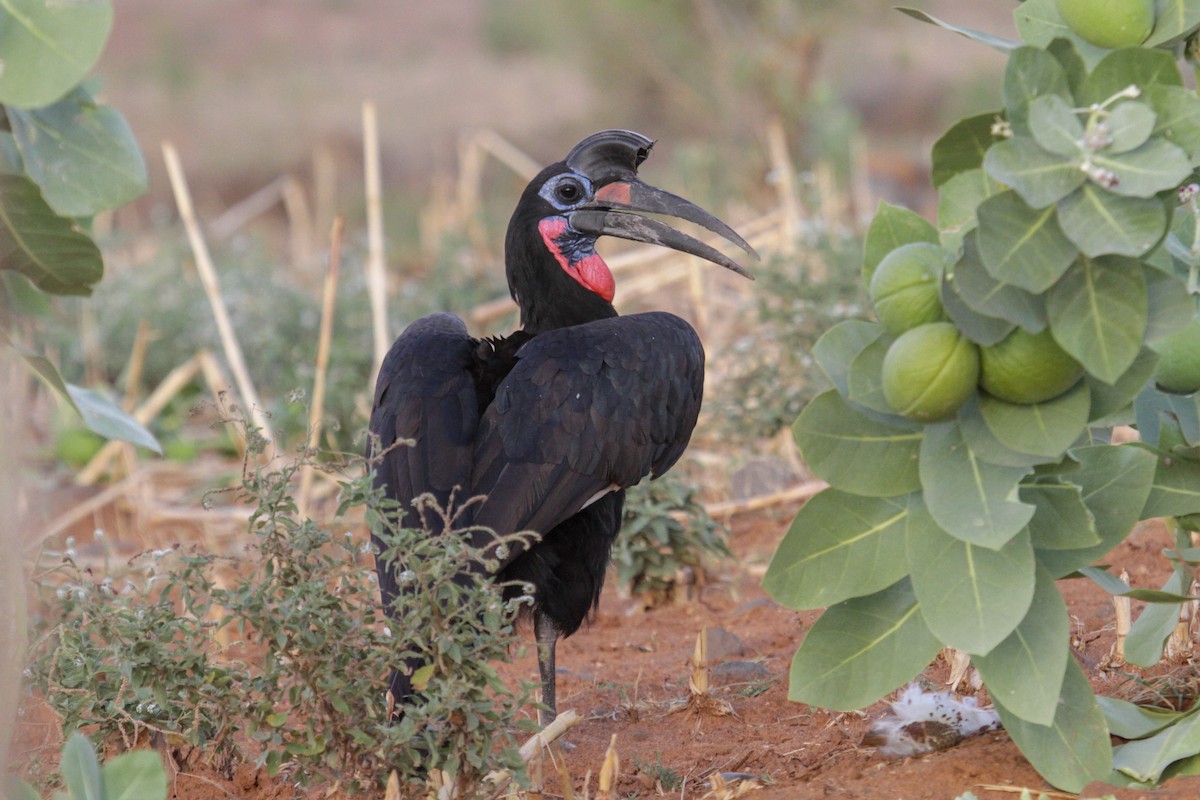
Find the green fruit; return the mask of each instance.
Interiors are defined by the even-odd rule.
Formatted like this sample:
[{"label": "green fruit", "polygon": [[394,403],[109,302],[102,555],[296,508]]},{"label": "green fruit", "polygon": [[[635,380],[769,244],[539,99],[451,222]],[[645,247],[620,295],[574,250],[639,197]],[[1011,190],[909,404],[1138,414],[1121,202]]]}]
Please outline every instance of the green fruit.
[{"label": "green fruit", "polygon": [[1155,374],[1155,382],[1164,390],[1175,393],[1190,394],[1200,390],[1200,317],[1192,320],[1187,326],[1149,345],[1160,355]]},{"label": "green fruit", "polygon": [[1056,0],[1059,13],[1070,29],[1086,41],[1100,47],[1113,49],[1141,44],[1148,38],[1154,27],[1155,21],[1154,0]]},{"label": "green fruit", "polygon": [[897,335],[921,325],[946,319],[940,297],[940,279],[942,267],[942,252],[939,245],[918,241],[898,247],[882,259],[872,276],[869,289],[878,320],[888,332]]},{"label": "green fruit", "polygon": [[928,422],[946,419],[953,416],[972,394],[978,381],[979,359],[977,346],[961,335],[955,326],[948,322],[936,322],[913,328],[898,337],[885,354],[882,366],[882,383],[885,400],[900,414],[911,419]]},{"label": "green fruit", "polygon": [[998,399],[1014,404],[1031,404],[1043,402],[1059,396],[1072,387],[1083,376],[1084,368],[1058,345],[1048,328],[1034,335],[1018,327],[1003,340],[993,345],[982,348],[980,358],[980,383],[984,390]]}]

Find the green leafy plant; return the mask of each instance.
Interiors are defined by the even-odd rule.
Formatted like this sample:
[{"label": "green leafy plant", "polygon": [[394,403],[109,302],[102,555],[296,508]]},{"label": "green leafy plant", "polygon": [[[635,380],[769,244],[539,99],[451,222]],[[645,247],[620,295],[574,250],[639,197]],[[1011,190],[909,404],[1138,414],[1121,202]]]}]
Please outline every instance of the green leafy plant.
[{"label": "green leafy plant", "polygon": [[[105,742],[118,738],[127,747],[147,733],[161,734],[180,762],[201,756],[228,771],[245,748],[238,732],[258,743],[257,762],[273,774],[286,767],[297,780],[325,779],[360,788],[379,786],[393,770],[401,780],[419,784],[430,770],[446,771],[463,791],[476,787],[492,769],[525,775],[514,736],[534,724],[521,711],[530,700],[530,685],[508,688],[492,666],[517,645],[512,623],[523,600],[503,601],[503,588],[481,576],[474,583],[460,580],[467,560],[477,558],[447,512],[443,536],[395,526],[396,509],[386,503],[357,458],[351,464],[325,453],[318,466],[309,455],[281,464],[248,462],[237,494],[254,508],[249,525],[254,543],[240,560],[181,549],[144,555],[151,563],[136,577],[95,576],[67,561],[43,580],[46,612],[34,620],[35,640],[28,669],[29,683],[61,717],[65,734],[86,727]],[[411,581],[402,614],[383,622],[378,607],[378,586],[368,546],[344,529],[364,513],[392,550],[403,554]],[[298,516],[291,489],[298,470],[307,465],[357,473],[342,480],[342,503],[334,530]],[[429,665],[420,680],[421,694],[398,721],[389,722],[384,680],[392,666],[414,655]]]},{"label": "green leafy plant", "polygon": [[[1137,592],[1093,563],[1125,538],[1138,519],[1200,512],[1200,394],[1171,394],[1155,386],[1156,342],[1196,317],[1200,254],[1194,166],[1200,162],[1200,97],[1183,86],[1176,59],[1200,23],[1200,6],[1160,2],[1155,30],[1143,45],[1108,51],[1080,39],[1058,15],[1054,0],[1027,0],[1014,11],[1020,42],[949,25],[916,10],[901,10],[996,48],[1008,57],[1003,86],[1004,109],[957,122],[933,147],[933,182],[939,193],[937,226],[904,209],[882,203],[865,237],[864,281],[890,252],[925,242],[941,249],[940,297],[944,312],[968,348],[990,349],[1019,328],[1032,335],[1048,330],[1056,346],[1084,369],[1080,379],[1035,404],[1002,401],[981,389],[968,392],[934,422],[905,416],[887,401],[886,356],[899,336],[874,322],[845,321],[825,332],[813,353],[834,388],[811,400],[792,428],[809,467],[831,485],[800,510],[763,579],[766,590],[789,608],[827,608],[805,637],[792,662],[789,698],[830,708],[853,709],[875,702],[922,671],[944,645],[970,653],[1011,737],[1048,782],[1074,792],[1096,778],[1149,784],[1194,764],[1200,749],[1190,712],[1144,734],[1149,744],[1110,745],[1113,705],[1098,700],[1069,652],[1067,610],[1054,580],[1081,573],[1107,590],[1155,603],[1134,625],[1132,663],[1157,662],[1187,594],[1192,560],[1198,556],[1185,533],[1178,536],[1173,575],[1162,591]],[[1109,445],[1109,430],[1116,424],[1136,424],[1141,442]],[[927,379],[916,375],[887,376],[889,381]],[[1037,380],[1035,364],[1028,366],[1025,381]]]},{"label": "green leafy plant", "polygon": [[[80,733],[73,733],[63,747],[60,763],[61,779],[67,791],[54,794],[56,798],[68,798],[72,800],[165,800],[168,792],[167,776],[159,755],[151,750],[140,750],[123,754],[102,765],[90,741]],[[27,783],[13,779],[5,789],[5,797],[9,800],[40,800],[37,791]]]},{"label": "green leafy plant", "polygon": [[697,500],[694,488],[668,476],[654,481],[642,483],[628,491],[622,527],[613,546],[612,561],[618,580],[633,593],[647,595],[653,604],[668,600],[677,583],[680,570],[686,567],[699,569],[705,558],[732,558],[725,540],[723,526],[713,520]]},{"label": "green leafy plant", "polygon": [[10,317],[40,292],[61,295],[88,295],[104,273],[102,255],[86,228],[95,214],[123,205],[141,194],[147,186],[146,168],[136,141],[120,113],[95,101],[92,91],[80,83],[98,59],[112,25],[112,8],[109,0],[91,0],[67,5],[21,0],[0,8],[0,169],[0,313],[5,319],[0,342],[11,346],[69,407],[77,411],[90,429],[106,437],[122,439],[161,453],[158,443],[144,428],[101,393],[66,383],[52,363],[21,343],[10,323]]}]

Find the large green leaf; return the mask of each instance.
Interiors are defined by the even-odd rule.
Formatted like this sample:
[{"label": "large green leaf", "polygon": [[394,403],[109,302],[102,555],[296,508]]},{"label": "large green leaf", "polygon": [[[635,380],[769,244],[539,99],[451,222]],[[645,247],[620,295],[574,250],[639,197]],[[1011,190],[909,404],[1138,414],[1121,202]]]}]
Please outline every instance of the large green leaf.
[{"label": "large green leaf", "polygon": [[1186,713],[1159,708],[1140,706],[1117,698],[1105,696],[1097,696],[1097,701],[1105,717],[1111,734],[1126,739],[1142,739],[1172,724]]},{"label": "large green leaf", "polygon": [[1148,141],[1156,126],[1156,116],[1151,107],[1142,102],[1128,101],[1114,106],[1105,121],[1112,142],[1102,152],[1110,154],[1119,154],[1140,147]]},{"label": "large green leaf", "polygon": [[58,100],[90,71],[102,51],[112,24],[112,8],[109,0],[74,0],[68,3],[56,3],[43,0],[0,0],[0,62],[4,67],[0,72],[0,103],[18,108],[39,107]]},{"label": "large green leaf", "polygon": [[1106,254],[1140,256],[1152,247],[1164,234],[1168,220],[1167,210],[1163,202],[1155,198],[1126,197],[1106,190],[1089,181],[1060,202],[1058,208],[1058,221],[1064,233],[1085,254],[1093,257]]},{"label": "large green leaf", "polygon": [[1030,293],[1008,282],[998,281],[988,270],[979,255],[977,241],[978,231],[972,231],[963,239],[963,253],[953,270],[953,285],[959,295],[970,308],[983,315],[1000,319],[1016,324],[1032,332],[1040,331],[1045,327],[1047,318],[1043,296]]},{"label": "large green leaf", "polygon": [[914,18],[934,25],[990,47],[1002,53],[1006,53],[1020,45],[1020,43],[988,33],[948,23],[918,9],[903,7],[895,7],[898,11]]},{"label": "large green leaf", "polygon": [[824,333],[813,346],[813,357],[839,393],[847,397],[849,393],[848,378],[850,365],[863,349],[883,333],[882,327],[877,323],[860,320],[843,320]]},{"label": "large green leaf", "polygon": [[1035,588],[1029,610],[1014,631],[985,655],[973,657],[973,661],[991,696],[1012,714],[1030,723],[1048,726],[1052,724],[1068,661],[1070,624],[1065,603],[1053,580],[1044,570],[1039,568],[1036,572]]},{"label": "large green leaf", "polygon": [[890,252],[901,245],[916,242],[938,243],[939,239],[937,230],[933,225],[916,213],[906,208],[881,201],[867,231],[864,242],[864,259],[863,274],[864,282],[869,285],[871,277],[879,263]]},{"label": "large green leaf", "polygon": [[1084,502],[1094,519],[1100,543],[1092,546],[1067,550],[1036,550],[1038,557],[1056,579],[1069,574],[1103,556],[1126,537],[1139,516],[1151,489],[1156,463],[1153,454],[1131,446],[1099,445],[1077,448],[1070,452],[1080,466],[1062,474],[1062,480],[1080,485]]},{"label": "large green leaf", "polygon": [[1081,669],[1074,661],[1068,659],[1061,691],[1055,709],[1053,721],[1050,725],[1039,725],[1026,721],[1007,708],[996,696],[992,696],[1005,729],[1024,754],[1043,777],[1057,788],[1078,793],[1087,783],[1107,777],[1112,768],[1112,749],[1103,714]]},{"label": "large green leaf", "polygon": [[984,200],[1000,191],[1003,187],[980,167],[956,174],[944,183],[939,190],[938,221],[943,251],[956,252],[961,248],[962,237],[977,226],[976,209]]},{"label": "large green leaf", "polygon": [[1055,283],[1075,261],[1079,251],[1059,228],[1053,206],[1035,211],[1014,192],[1008,191],[989,198],[978,206],[979,227],[977,238],[979,254],[989,273],[998,281],[1008,283],[1035,294],[1043,292]]},{"label": "large green leaf", "polygon": [[[1148,605],[1134,622],[1126,639],[1125,646],[1125,657],[1128,662],[1139,666],[1148,667],[1154,666],[1161,659],[1166,641],[1178,623],[1182,603]],[[1177,570],[1172,572],[1162,587],[1163,591],[1178,594],[1183,592],[1185,587],[1185,577]]]},{"label": "large green leaf", "polygon": [[940,187],[956,175],[982,167],[985,153],[995,140],[992,129],[1000,113],[992,112],[962,119],[951,127],[933,146],[931,155],[932,163],[932,182],[935,187]]},{"label": "large green leaf", "polygon": [[980,396],[980,412],[985,422],[997,440],[1012,450],[1048,458],[1058,458],[1083,432],[1087,424],[1090,405],[1090,393],[1087,385],[1081,382],[1075,388],[1056,398],[1038,404],[1014,404],[1005,402],[985,394]]},{"label": "large green leaf", "polygon": [[1037,144],[1050,153],[1074,159],[1081,155],[1084,135],[1084,126],[1070,102],[1058,95],[1045,95],[1030,102],[1029,122],[1032,135]]},{"label": "large green leaf", "polygon": [[940,295],[945,312],[962,334],[975,343],[984,346],[994,344],[1004,339],[1015,329],[1016,324],[1007,320],[982,314],[973,309],[960,295],[952,278],[944,274],[941,286]]},{"label": "large green leaf", "polygon": [[77,90],[53,105],[31,110],[9,109],[8,118],[29,176],[40,188],[44,199],[59,215],[71,217],[89,217],[101,211],[116,208],[132,200],[145,191],[147,183],[146,167],[136,141],[123,117],[116,110],[95,104],[85,91]]},{"label": "large green leaf", "polygon": [[1132,259],[1110,256],[1098,258],[1081,257],[1048,293],[1046,306],[1054,338],[1060,346],[1080,362],[1089,373],[1111,384],[1128,370],[1141,350],[1148,316],[1145,282],[1140,262]]},{"label": "large green leaf", "polygon": [[1173,762],[1200,752],[1200,708],[1194,708],[1173,724],[1146,738],[1125,743],[1114,752],[1113,768],[1139,781],[1154,782],[1160,778],[1164,770]]},{"label": "large green leaf", "polygon": [[980,393],[976,393],[959,411],[957,417],[963,436],[972,452],[976,454],[981,461],[1000,466],[1025,468],[1040,464],[1055,463],[1059,461],[1061,454],[1056,454],[1052,457],[1039,456],[1014,450],[1000,441],[986,423],[980,410]]},{"label": "large green leaf", "polygon": [[849,400],[869,410],[882,414],[895,414],[895,410],[887,402],[882,390],[882,362],[895,337],[885,333],[867,345],[851,363],[847,379]]},{"label": "large green leaf", "polygon": [[921,446],[919,468],[925,502],[934,519],[949,534],[966,542],[999,550],[1027,525],[1035,509],[1018,499],[1018,484],[1031,469],[1018,467],[1005,467],[986,463],[969,447],[957,422],[927,425]]},{"label": "large green leaf", "polygon": [[36,185],[23,177],[0,174],[0,269],[14,269],[25,275],[42,290],[50,293],[88,295],[103,273],[103,261],[99,250],[90,238],[76,229],[71,221],[57,215],[43,200]]},{"label": "large green leaf", "polygon": [[154,750],[139,750],[121,755],[104,765],[102,772],[106,800],[166,800],[168,789],[167,775],[159,756]]},{"label": "large green leaf", "polygon": [[1156,458],[1157,464],[1151,489],[1139,518],[1145,519],[1153,517],[1180,516],[1200,512],[1200,462],[1155,451],[1149,450]]},{"label": "large green leaf", "polygon": [[1039,47],[1024,46],[1011,51],[1004,75],[1003,94],[1009,122],[1018,134],[1028,134],[1028,116],[1030,103],[1038,97],[1054,93],[1070,101],[1071,93],[1066,74],[1058,60],[1050,53]]},{"label": "large green leaf", "polygon": [[1196,313],[1196,302],[1188,292],[1185,281],[1174,275],[1170,275],[1153,268],[1146,267],[1143,271],[1147,290],[1148,320],[1145,338],[1146,342],[1152,342],[1187,325]]},{"label": "large green leaf", "polygon": [[793,426],[793,433],[807,464],[815,474],[835,488],[861,495],[887,497],[902,495],[920,488],[917,460],[923,427],[915,423],[892,425],[869,418],[849,406],[836,390],[830,390],[814,398],[801,413]]},{"label": "large green leaf", "polygon": [[1130,47],[1113,51],[1105,56],[1092,70],[1084,83],[1077,101],[1082,105],[1101,104],[1133,85],[1141,89],[1153,85],[1167,85],[1182,86],[1182,81],[1173,54],[1167,51],[1147,48]]},{"label": "large green leaf", "polygon": [[1195,598],[1188,595],[1163,590],[1143,589],[1137,589],[1130,587],[1126,581],[1102,568],[1089,566],[1080,569],[1079,573],[1088,578],[1111,595],[1126,597],[1148,603],[1168,603],[1175,604],[1188,601]]},{"label": "large green leaf", "polygon": [[851,599],[830,607],[814,624],[805,636],[791,663],[788,699],[842,711],[856,710],[871,704],[918,674],[939,652],[942,644],[927,629],[908,578],[870,596]]},{"label": "large green leaf", "polygon": [[1191,174],[1192,168],[1189,157],[1183,149],[1161,138],[1155,138],[1136,148],[1127,152],[1112,154],[1102,151],[1093,155],[1092,161],[1095,166],[1109,171],[1115,178],[1115,182],[1105,187],[1115,194],[1132,197],[1151,198],[1159,192],[1174,188]]},{"label": "large green leaf", "polygon": [[1100,543],[1094,517],[1083,501],[1082,489],[1078,485],[1067,482],[1038,482],[1022,484],[1019,495],[1023,501],[1033,504],[1036,510],[1029,524],[1032,545],[1036,548],[1050,550],[1066,550],[1090,547]]},{"label": "large green leaf", "polygon": [[994,145],[985,156],[985,167],[989,174],[997,180],[1012,187],[1031,207],[1039,208],[1049,206],[1071,193],[1087,179],[1080,168],[1079,161],[1049,152],[1041,147],[1030,137],[1020,135]]},{"label": "large green leaf", "polygon": [[1023,530],[997,550],[974,545],[948,534],[936,523],[917,495],[910,499],[906,530],[907,556],[912,585],[920,604],[921,613],[930,631],[947,645],[975,655],[988,653],[1014,630],[1027,613],[1034,593],[1035,560],[1028,533]]},{"label": "large green leaf", "polygon": [[1027,0],[1015,7],[1013,14],[1016,27],[1021,39],[1027,44],[1039,47],[1052,47],[1055,39],[1060,39],[1068,41],[1088,65],[1094,65],[1110,51],[1091,44],[1079,37],[1065,22],[1057,11],[1056,0]]},{"label": "large green leaf", "polygon": [[793,609],[823,608],[851,598],[872,594],[893,584],[907,574],[904,524],[908,514],[905,498],[866,498],[828,488],[812,498],[800,509],[774,555],[762,582],[763,588],[780,604]]},{"label": "large green leaf", "polygon": [[1192,31],[1200,24],[1200,0],[1159,0],[1156,4],[1156,20],[1154,30],[1144,44],[1145,47],[1157,47],[1180,38]]},{"label": "large green leaf", "polygon": [[63,778],[73,800],[105,800],[100,769],[95,750],[88,738],[79,732],[74,732],[63,747],[60,765]]},{"label": "large green leaf", "polygon": [[12,775],[0,776],[0,795],[9,800],[42,800],[36,790],[29,784]]}]

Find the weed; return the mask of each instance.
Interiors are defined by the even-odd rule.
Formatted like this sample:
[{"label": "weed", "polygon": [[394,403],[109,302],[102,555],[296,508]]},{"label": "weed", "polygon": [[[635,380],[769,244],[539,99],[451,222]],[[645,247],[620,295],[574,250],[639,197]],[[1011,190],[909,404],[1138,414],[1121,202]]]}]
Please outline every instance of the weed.
[{"label": "weed", "polygon": [[[123,754],[102,765],[90,741],[80,733],[74,733],[63,747],[61,758],[61,781],[67,791],[54,793],[55,800],[165,800],[168,793],[168,783],[165,769],[157,753],[149,750],[139,750]],[[36,790],[28,784],[12,778],[3,785],[3,796],[12,800],[40,800]]]},{"label": "weed", "polygon": [[654,762],[634,756],[632,760],[632,764],[636,771],[645,776],[652,781],[655,788],[660,794],[664,792],[674,792],[682,788],[684,780],[682,775],[677,771],[663,764],[661,758],[661,753],[655,753]]},{"label": "weed", "polygon": [[622,528],[613,547],[612,558],[619,582],[636,594],[647,594],[652,602],[661,602],[669,596],[676,585],[680,571],[685,567],[699,568],[705,557],[730,558],[731,554],[724,538],[724,527],[712,519],[695,497],[697,490],[670,477],[634,486],[628,491]]}]

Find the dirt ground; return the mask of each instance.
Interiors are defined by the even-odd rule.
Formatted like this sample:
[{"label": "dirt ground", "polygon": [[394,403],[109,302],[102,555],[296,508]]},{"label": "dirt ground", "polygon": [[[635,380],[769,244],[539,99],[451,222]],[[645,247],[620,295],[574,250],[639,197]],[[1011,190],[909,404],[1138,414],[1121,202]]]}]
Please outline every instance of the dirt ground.
[{"label": "dirt ground", "polygon": [[[1003,731],[981,734],[949,749],[916,758],[888,759],[860,743],[871,720],[885,708],[882,702],[862,713],[834,713],[787,700],[787,676],[792,652],[818,614],[793,612],[777,605],[758,587],[762,575],[795,507],[789,507],[733,518],[729,529],[736,559],[719,566],[691,600],[648,610],[610,584],[593,623],[559,645],[559,710],[575,710],[584,718],[566,737],[572,748],[554,755],[565,760],[577,794],[589,772],[594,797],[597,776],[613,736],[621,759],[618,797],[704,797],[711,773],[747,773],[758,777],[763,786],[748,795],[763,800],[839,797],[867,800],[951,800],[970,790],[982,800],[1016,797],[1021,788],[1050,790]],[[1105,668],[1115,636],[1112,604],[1103,591],[1084,579],[1061,583],[1071,613],[1075,654],[1098,692],[1128,697],[1136,688],[1133,668]],[[302,790],[243,765],[229,782],[215,772],[185,772],[174,775],[171,797],[182,800],[315,798],[329,796],[320,786]],[[1128,571],[1134,587],[1159,587],[1167,565],[1160,552],[1170,544],[1164,527],[1154,522],[1144,524],[1106,560]],[[703,629],[727,631],[710,634],[710,674],[713,695],[733,710],[724,716],[675,710],[686,696],[696,635]],[[1081,797],[1160,798],[1179,800],[1200,796],[1200,778],[1179,779],[1153,792],[1120,790],[1094,784]],[[501,669],[508,678],[536,681],[536,661],[531,645]],[[27,719],[18,742],[54,741],[49,719]],[[920,678],[931,688],[944,684],[949,667],[941,657]],[[550,761],[545,764],[547,798],[564,796]],[[25,753],[40,758],[52,748]]]}]

